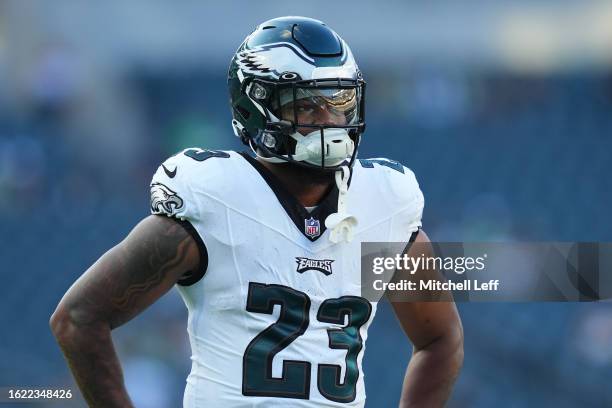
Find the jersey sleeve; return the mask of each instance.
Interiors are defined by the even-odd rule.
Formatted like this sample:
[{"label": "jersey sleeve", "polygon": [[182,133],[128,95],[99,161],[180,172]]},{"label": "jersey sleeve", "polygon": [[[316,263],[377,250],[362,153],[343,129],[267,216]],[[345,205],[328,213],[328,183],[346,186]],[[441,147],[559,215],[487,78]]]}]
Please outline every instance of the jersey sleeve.
[{"label": "jersey sleeve", "polygon": [[396,185],[398,195],[400,199],[400,211],[395,217],[396,227],[411,234],[422,227],[422,217],[424,206],[424,197],[416,178],[415,174],[409,169],[404,166],[404,174],[401,182]]},{"label": "jersey sleeve", "polygon": [[159,215],[164,215],[182,220],[189,220],[197,218],[197,206],[194,200],[191,186],[189,181],[190,165],[183,153],[179,152],[162,163],[154,174],[150,184],[150,210],[152,214]]},{"label": "jersey sleeve", "polygon": [[406,241],[411,237],[414,232],[419,230],[422,226],[422,217],[424,205],[424,197],[416,178],[415,174],[408,168],[398,163],[398,168],[394,170],[385,170],[393,202],[392,206],[394,214],[392,222],[393,224],[393,235],[395,240]]}]

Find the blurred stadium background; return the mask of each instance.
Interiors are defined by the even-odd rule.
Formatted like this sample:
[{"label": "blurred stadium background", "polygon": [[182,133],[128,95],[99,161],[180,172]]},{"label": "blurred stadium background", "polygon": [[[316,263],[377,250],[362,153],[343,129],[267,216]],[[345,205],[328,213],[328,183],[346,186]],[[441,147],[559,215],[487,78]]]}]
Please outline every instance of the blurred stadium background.
[{"label": "blurred stadium background", "polygon": [[[612,229],[612,1],[517,0],[341,2],[313,0],[300,4],[274,0],[265,2],[133,1],[86,2],[73,0],[37,1],[8,0],[0,2],[0,268],[4,284],[0,286],[0,386],[70,386],[76,391],[64,361],[48,329],[48,318],[61,296],[76,277],[148,213],[148,182],[159,162],[185,146],[243,150],[231,131],[224,74],[233,51],[256,24],[279,15],[304,15],[325,20],[349,42],[368,81],[368,127],[359,156],[398,159],[415,171],[426,197],[424,225],[433,240],[554,240],[611,241]],[[459,304],[464,324],[466,360],[449,407],[612,407],[612,309],[610,304],[556,304]],[[185,309],[174,290],[147,312],[114,333],[130,393],[139,408],[179,407],[189,365]],[[365,362],[368,407],[396,406],[410,347],[388,308],[383,305],[370,331]],[[32,406],[83,406],[80,401],[71,404],[36,404]]]}]

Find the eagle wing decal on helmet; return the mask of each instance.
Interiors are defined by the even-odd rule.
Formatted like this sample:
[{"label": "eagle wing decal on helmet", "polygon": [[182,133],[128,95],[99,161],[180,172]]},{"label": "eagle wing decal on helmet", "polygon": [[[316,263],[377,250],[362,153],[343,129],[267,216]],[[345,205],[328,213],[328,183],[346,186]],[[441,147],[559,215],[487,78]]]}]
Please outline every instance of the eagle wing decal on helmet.
[{"label": "eagle wing decal on helmet", "polygon": [[[314,60],[306,55],[297,47],[290,43],[280,42],[257,47],[240,52],[236,61],[241,70],[245,73],[250,74],[270,74],[277,80],[285,70],[290,70],[306,74],[311,72],[314,67]],[[296,67],[296,55],[302,63],[300,67]]]}]

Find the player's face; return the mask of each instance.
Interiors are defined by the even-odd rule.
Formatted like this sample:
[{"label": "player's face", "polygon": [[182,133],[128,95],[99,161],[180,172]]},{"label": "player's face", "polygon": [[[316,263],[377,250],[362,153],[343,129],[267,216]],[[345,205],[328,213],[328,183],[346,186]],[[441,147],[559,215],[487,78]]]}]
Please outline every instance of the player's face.
[{"label": "player's face", "polygon": [[[344,114],[324,104],[318,104],[310,100],[300,100],[295,103],[295,108],[297,116],[297,124],[316,125],[334,125],[341,126],[347,124],[346,118]],[[293,104],[288,104],[283,108],[282,119],[294,120]],[[303,127],[298,127],[297,131],[304,135],[309,133],[314,129]]]},{"label": "player's face", "polygon": [[356,120],[357,102],[356,93],[354,89],[325,89],[323,90],[303,90],[300,94],[301,98],[294,102],[292,101],[283,105],[281,109],[281,116],[283,120],[295,121],[297,118],[297,131],[303,135],[305,135],[316,129],[307,127],[301,127],[298,125],[314,125],[343,126],[351,124]]}]

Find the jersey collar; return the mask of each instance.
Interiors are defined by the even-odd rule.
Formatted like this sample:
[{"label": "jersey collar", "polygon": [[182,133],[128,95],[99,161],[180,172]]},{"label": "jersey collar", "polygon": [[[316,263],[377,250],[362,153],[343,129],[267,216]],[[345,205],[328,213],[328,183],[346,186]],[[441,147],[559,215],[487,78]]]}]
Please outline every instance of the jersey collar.
[{"label": "jersey collar", "polygon": [[322,236],[326,229],[325,224],[325,219],[331,214],[337,212],[338,196],[338,188],[334,182],[330,190],[316,208],[310,212],[299,202],[295,196],[288,191],[277,177],[273,173],[247,152],[241,152],[240,155],[250,164],[254,167],[273,192],[289,217],[304,237],[313,242]]}]

